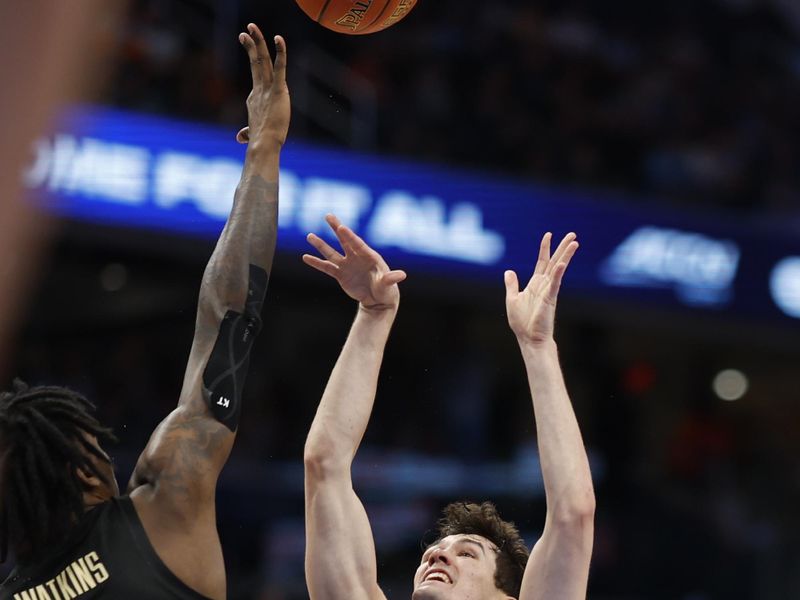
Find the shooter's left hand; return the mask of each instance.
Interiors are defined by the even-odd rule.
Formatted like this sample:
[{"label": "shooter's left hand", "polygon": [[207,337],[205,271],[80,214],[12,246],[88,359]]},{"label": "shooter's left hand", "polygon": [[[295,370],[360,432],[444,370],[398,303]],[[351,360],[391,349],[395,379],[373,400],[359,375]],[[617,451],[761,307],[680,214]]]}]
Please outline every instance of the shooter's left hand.
[{"label": "shooter's left hand", "polygon": [[567,234],[561,242],[552,257],[550,257],[550,246],[552,234],[546,233],[542,238],[539,255],[534,272],[525,289],[520,292],[517,274],[509,269],[504,275],[506,290],[506,308],[509,325],[521,343],[543,344],[553,340],[553,335],[556,303],[562,279],[569,263],[579,246],[574,233]]}]

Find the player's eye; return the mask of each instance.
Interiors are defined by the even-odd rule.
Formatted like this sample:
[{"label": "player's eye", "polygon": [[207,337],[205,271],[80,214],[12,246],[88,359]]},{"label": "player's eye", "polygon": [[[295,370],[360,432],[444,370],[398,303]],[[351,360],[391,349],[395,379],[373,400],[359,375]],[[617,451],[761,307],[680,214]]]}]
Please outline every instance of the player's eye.
[{"label": "player's eye", "polygon": [[466,556],[470,558],[475,558],[475,556],[472,552],[466,551],[462,551],[458,554],[461,556]]}]

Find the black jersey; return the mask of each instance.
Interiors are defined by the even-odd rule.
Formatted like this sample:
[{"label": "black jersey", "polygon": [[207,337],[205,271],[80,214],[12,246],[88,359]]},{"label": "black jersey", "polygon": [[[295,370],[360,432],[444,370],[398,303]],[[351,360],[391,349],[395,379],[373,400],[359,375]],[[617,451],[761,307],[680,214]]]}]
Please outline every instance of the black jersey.
[{"label": "black jersey", "polygon": [[130,498],[126,496],[113,499],[87,512],[62,545],[34,564],[18,566],[0,586],[0,600],[83,600],[98,599],[131,600],[167,599],[176,600],[208,600],[204,596],[192,590],[178,579],[161,561],[150,543]]}]

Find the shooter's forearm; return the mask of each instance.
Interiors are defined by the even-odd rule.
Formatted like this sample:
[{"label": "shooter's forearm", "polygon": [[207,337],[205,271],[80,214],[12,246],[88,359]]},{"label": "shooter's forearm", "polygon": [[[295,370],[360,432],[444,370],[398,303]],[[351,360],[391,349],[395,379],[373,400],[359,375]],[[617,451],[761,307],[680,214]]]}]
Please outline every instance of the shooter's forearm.
[{"label": "shooter's forearm", "polygon": [[372,311],[359,307],[357,315],[341,353],[330,377],[306,441],[305,454],[307,469],[322,470],[348,470],[366,429],[373,406],[383,354],[396,313],[396,309]]},{"label": "shooter's forearm", "polygon": [[590,469],[580,430],[568,395],[559,363],[556,343],[552,341],[544,344],[519,343],[526,367],[532,397],[537,429],[538,446],[548,506],[548,522],[552,519],[559,523],[580,520],[594,514],[595,501]]}]

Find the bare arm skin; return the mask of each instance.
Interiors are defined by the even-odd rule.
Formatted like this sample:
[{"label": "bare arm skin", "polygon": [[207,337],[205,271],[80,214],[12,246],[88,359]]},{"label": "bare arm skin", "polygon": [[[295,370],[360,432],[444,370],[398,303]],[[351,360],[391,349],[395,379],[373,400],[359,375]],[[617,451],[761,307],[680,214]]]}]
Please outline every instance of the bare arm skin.
[{"label": "bare arm skin", "polygon": [[357,315],[325,390],[307,438],[304,455],[305,473],[306,548],[305,569],[310,598],[330,600],[363,600],[386,599],[377,583],[377,568],[373,536],[364,507],[352,488],[351,465],[366,428],[372,410],[383,353],[399,304],[398,283],[407,277],[403,271],[390,271],[383,259],[363,241],[330,214],[327,220],[342,245],[344,256],[313,234],[308,237],[310,243],[324,256],[325,260],[309,255],[302,257],[306,263],[336,279],[347,294],[359,302]]},{"label": "bare arm skin", "polygon": [[589,465],[582,439],[561,372],[553,330],[557,297],[563,275],[578,246],[574,234],[568,234],[550,258],[550,233],[543,238],[534,274],[524,290],[520,292],[517,276],[512,270],[505,273],[507,315],[510,326],[517,338],[527,371],[536,422],[539,451],[547,502],[547,514],[543,535],[534,547],[523,578],[520,600],[578,600],[586,597],[589,567],[593,543],[593,528],[595,501]]},{"label": "bare arm skin", "polygon": [[150,540],[161,559],[184,583],[203,595],[216,599],[226,598],[226,584],[222,552],[216,528],[215,491],[218,476],[231,450],[236,434],[216,419],[209,408],[209,398],[203,384],[203,373],[217,338],[221,321],[228,311],[243,312],[248,295],[249,265],[254,265],[270,273],[275,248],[277,226],[279,154],[287,135],[290,109],[288,90],[285,83],[286,45],[282,38],[276,37],[277,54],[274,67],[262,33],[251,23],[239,39],[247,51],[252,67],[253,89],[247,101],[249,127],[238,134],[240,141],[249,141],[242,177],[235,193],[233,208],[204,273],[200,290],[195,332],[178,405],[156,429],[139,459],[128,487],[132,499]]}]

